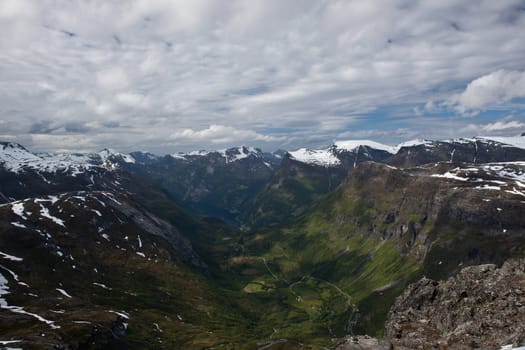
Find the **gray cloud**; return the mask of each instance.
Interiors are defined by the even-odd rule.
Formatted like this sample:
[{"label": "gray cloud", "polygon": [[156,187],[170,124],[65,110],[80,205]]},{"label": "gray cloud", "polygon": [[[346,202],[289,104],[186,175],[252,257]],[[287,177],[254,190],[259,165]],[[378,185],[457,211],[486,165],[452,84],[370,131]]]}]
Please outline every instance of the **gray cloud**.
[{"label": "gray cloud", "polygon": [[[514,82],[525,70],[525,17],[523,0],[479,1],[474,5],[458,0],[398,1],[318,1],[236,0],[221,2],[203,0],[185,1],[152,0],[104,1],[2,0],[0,4],[0,123],[3,136],[26,140],[39,150],[67,149],[90,150],[108,146],[125,151],[140,149],[163,152],[232,146],[245,139],[264,149],[313,145],[337,137],[369,137],[393,142],[402,137],[428,133],[429,125],[435,138],[475,131],[468,125],[482,125],[499,122],[496,114],[488,120],[473,121],[461,114],[506,108],[518,124],[524,118],[521,83]],[[286,138],[272,130],[290,128]],[[224,131],[238,132],[239,138],[223,136]],[[486,90],[482,82],[491,81],[491,88]],[[507,128],[501,132],[514,132],[518,129]]]}]

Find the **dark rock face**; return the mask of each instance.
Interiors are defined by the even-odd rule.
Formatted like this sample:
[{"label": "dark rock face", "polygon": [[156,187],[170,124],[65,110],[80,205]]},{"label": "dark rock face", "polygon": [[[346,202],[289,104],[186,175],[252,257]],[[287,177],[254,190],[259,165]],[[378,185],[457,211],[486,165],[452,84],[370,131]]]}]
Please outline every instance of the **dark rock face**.
[{"label": "dark rock face", "polygon": [[389,314],[385,327],[385,337],[389,339],[395,349],[498,349],[507,344],[517,346],[525,344],[525,259],[508,260],[500,269],[491,264],[466,267],[456,276],[444,281],[435,281],[425,278],[409,286],[396,301]]},{"label": "dark rock face", "polygon": [[334,147],[333,150],[334,153],[340,161],[341,165],[344,169],[349,170],[355,168],[358,164],[369,161],[373,161],[382,163],[390,157],[393,156],[389,152],[382,150],[375,149],[369,146],[363,145],[351,150],[341,150]]},{"label": "dark rock face", "polygon": [[280,163],[280,159],[270,154],[264,153],[258,149],[241,147],[228,149],[220,152],[205,152],[193,154],[181,154],[156,158],[143,154],[131,153],[138,158],[137,164],[124,164],[124,168],[131,173],[145,177],[179,205],[189,209],[196,214],[220,218],[231,223],[237,223],[238,217],[248,201],[263,188],[273,175],[274,169]]}]

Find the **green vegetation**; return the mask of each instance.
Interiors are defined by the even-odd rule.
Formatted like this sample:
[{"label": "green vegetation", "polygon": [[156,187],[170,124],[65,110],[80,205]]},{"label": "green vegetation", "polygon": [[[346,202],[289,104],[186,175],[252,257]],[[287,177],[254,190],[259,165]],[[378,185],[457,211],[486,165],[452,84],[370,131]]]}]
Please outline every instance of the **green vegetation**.
[{"label": "green vegetation", "polygon": [[[370,232],[370,227],[386,212],[396,205],[396,193],[385,191],[356,191],[348,185],[330,195],[322,195],[328,184],[300,176],[280,182],[262,193],[254,202],[262,203],[257,212],[281,225],[242,232],[216,221],[192,222],[185,227],[186,236],[191,237],[194,246],[210,267],[216,291],[227,299],[235,301],[230,312],[241,316],[248,325],[253,324],[258,336],[253,341],[287,338],[318,346],[330,346],[332,337],[340,337],[351,331],[380,334],[387,311],[394,299],[406,284],[420,274],[421,263],[409,255],[401,254],[401,248],[396,241],[383,241],[379,235]],[[172,200],[165,195],[146,193],[149,200],[143,200],[149,208],[176,225],[180,225],[182,216],[173,217],[162,203]],[[420,214],[406,214],[406,221],[420,221]],[[243,328],[236,330],[247,339],[248,335]],[[349,320],[357,320],[357,324],[348,329]],[[391,229],[392,224],[382,224],[380,229]],[[308,209],[315,202],[315,207]]]}]

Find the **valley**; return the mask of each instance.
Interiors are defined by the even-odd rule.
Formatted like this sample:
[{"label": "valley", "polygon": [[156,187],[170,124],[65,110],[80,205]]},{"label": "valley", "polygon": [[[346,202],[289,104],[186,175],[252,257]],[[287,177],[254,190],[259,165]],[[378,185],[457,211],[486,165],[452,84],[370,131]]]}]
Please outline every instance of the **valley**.
[{"label": "valley", "polygon": [[159,156],[143,152],[124,154],[109,150],[91,154],[37,154],[13,143],[0,143],[0,344],[33,349],[265,349],[334,348],[344,336],[362,334],[388,339],[393,333],[385,329],[391,308],[407,287],[423,277],[445,281],[469,265],[494,264],[499,267],[508,260],[523,258],[525,250],[525,137],[498,139],[479,138],[438,141],[411,141],[395,147],[364,140],[336,142],[326,149],[268,153],[245,146],[220,151],[180,153]]}]

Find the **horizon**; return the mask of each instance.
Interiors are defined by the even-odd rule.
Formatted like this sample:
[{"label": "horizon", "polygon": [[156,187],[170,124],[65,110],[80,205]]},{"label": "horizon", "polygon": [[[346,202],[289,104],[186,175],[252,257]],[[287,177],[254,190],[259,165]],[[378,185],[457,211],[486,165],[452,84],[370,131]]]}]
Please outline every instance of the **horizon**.
[{"label": "horizon", "polygon": [[[5,143],[11,143],[16,144],[24,148],[31,153],[38,155],[43,153],[56,154],[66,154],[70,153],[87,154],[93,154],[102,152],[107,150],[111,153],[130,154],[136,152],[149,153],[159,157],[163,156],[181,154],[190,155],[193,153],[220,153],[232,149],[245,147],[246,148],[254,148],[259,150],[264,153],[275,153],[279,151],[294,152],[305,149],[311,151],[325,150],[329,149],[337,143],[352,142],[363,142],[360,146],[366,146],[366,142],[376,143],[381,146],[386,146],[397,152],[404,144],[412,145],[414,143],[429,141],[434,142],[452,142],[462,140],[472,140],[476,139],[485,140],[490,140],[505,143],[504,140],[509,141],[521,140],[522,137],[524,146],[508,143],[506,144],[521,148],[525,148],[525,132],[516,135],[506,136],[477,136],[442,139],[429,139],[419,138],[401,141],[395,144],[384,143],[370,139],[345,139],[333,140],[329,143],[316,148],[304,147],[297,147],[285,149],[281,148],[270,150],[246,144],[235,145],[230,147],[213,149],[208,149],[198,148],[187,151],[176,151],[165,153],[156,153],[145,150],[134,149],[128,152],[123,151],[110,147],[103,147],[99,149],[85,150],[69,150],[65,149],[53,150],[42,150],[34,149],[18,142],[12,141],[0,140],[0,144]],[[374,148],[372,145],[368,147]]]},{"label": "horizon", "polygon": [[293,2],[235,0],[226,4],[205,0],[191,2],[149,1],[95,1],[5,0],[0,3],[0,28],[4,34],[0,40],[0,139],[16,142],[33,149],[83,151],[108,147],[127,152],[141,149],[155,154],[229,148],[244,143],[263,149],[316,149],[335,139],[368,139],[391,145],[414,139],[448,139],[481,135],[491,137],[520,135],[525,129],[525,13],[521,0],[487,1],[473,5],[459,1],[444,2],[436,0],[420,2],[393,1],[343,2],[334,0]]}]

